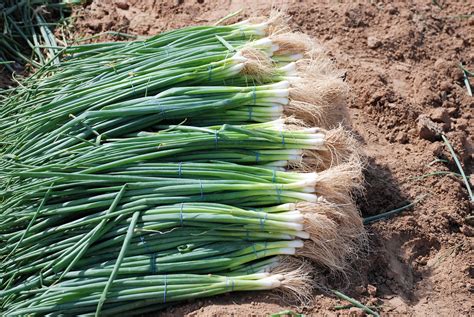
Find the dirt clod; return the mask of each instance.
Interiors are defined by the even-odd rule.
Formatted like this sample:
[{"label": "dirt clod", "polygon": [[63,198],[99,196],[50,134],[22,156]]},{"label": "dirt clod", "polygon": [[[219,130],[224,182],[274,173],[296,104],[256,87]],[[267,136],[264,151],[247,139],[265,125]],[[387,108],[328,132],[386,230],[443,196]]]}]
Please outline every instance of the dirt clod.
[{"label": "dirt clod", "polygon": [[367,287],[367,293],[372,296],[375,296],[377,292],[377,288],[374,286],[370,284]]},{"label": "dirt clod", "polygon": [[420,138],[431,141],[434,141],[440,138],[440,136],[443,131],[443,126],[432,121],[428,116],[423,114],[419,116],[417,120],[418,122],[417,126],[418,128],[418,134]]},{"label": "dirt clod", "polygon": [[116,1],[116,6],[121,9],[123,10],[127,10],[129,9],[129,5],[126,1],[120,0],[118,1]]},{"label": "dirt clod", "polygon": [[361,309],[357,307],[351,307],[349,310],[349,316],[352,317],[362,317],[366,316],[366,313]]},{"label": "dirt clod", "polygon": [[430,111],[430,117],[434,122],[443,123],[449,125],[451,121],[448,111],[444,108],[435,108]]},{"label": "dirt clod", "polygon": [[373,36],[369,36],[367,39],[367,46],[372,49],[374,49],[380,47],[382,44],[382,42],[377,38]]}]

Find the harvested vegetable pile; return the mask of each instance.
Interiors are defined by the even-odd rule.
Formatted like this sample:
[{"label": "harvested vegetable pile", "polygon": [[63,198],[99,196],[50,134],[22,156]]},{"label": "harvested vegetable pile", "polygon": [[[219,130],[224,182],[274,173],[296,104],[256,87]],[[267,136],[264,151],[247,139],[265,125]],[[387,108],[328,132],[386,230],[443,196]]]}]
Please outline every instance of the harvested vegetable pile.
[{"label": "harvested vegetable pile", "polygon": [[7,92],[0,112],[1,144],[0,179],[1,183],[0,258],[2,312],[7,315],[38,314],[61,314],[132,315],[155,311],[173,302],[234,291],[278,289],[283,294],[303,300],[311,295],[312,267],[305,258],[329,270],[343,270],[365,236],[361,219],[352,201],[351,192],[361,187],[361,170],[356,141],[338,124],[347,89],[340,75],[320,48],[307,36],[289,32],[281,15],[265,20],[246,21],[226,26],[201,26],[175,30],[141,41],[89,44],[64,48],[61,64],[45,66],[15,89]]}]

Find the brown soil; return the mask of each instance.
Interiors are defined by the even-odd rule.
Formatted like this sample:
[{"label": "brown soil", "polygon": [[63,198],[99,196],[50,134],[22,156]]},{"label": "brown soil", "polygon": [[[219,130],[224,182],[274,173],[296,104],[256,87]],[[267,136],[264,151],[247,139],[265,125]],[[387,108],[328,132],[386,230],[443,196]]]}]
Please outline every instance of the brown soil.
[{"label": "brown soil", "polygon": [[[464,219],[473,212],[465,186],[459,178],[446,174],[416,178],[433,172],[444,171],[459,172],[439,135],[439,131],[443,131],[461,158],[467,175],[472,175],[474,120],[473,116],[474,98],[468,96],[458,64],[463,63],[474,70],[474,2],[416,0],[408,3],[377,2],[350,4],[295,1],[285,6],[294,29],[310,34],[321,41],[341,68],[347,70],[347,79],[352,88],[352,98],[349,102],[350,124],[363,143],[368,159],[365,196],[359,198],[359,207],[365,217],[403,206],[425,195],[414,207],[391,219],[377,222],[367,227],[370,234],[370,248],[354,265],[348,279],[330,280],[331,285],[364,303],[380,307],[380,314],[394,316],[468,316],[473,312],[472,294],[473,290],[474,258],[471,248],[474,228]],[[87,36],[110,30],[141,35],[154,34],[168,29],[212,22],[240,8],[244,9],[243,16],[268,14],[272,1],[221,0],[173,1],[139,0],[95,0],[75,12],[77,36]],[[318,292],[312,306],[304,308],[293,307],[267,293],[246,293],[241,295],[232,294],[178,305],[165,311],[162,316],[263,316],[286,309],[293,309],[313,316],[360,315],[357,309],[334,311],[334,306],[347,303]]]}]

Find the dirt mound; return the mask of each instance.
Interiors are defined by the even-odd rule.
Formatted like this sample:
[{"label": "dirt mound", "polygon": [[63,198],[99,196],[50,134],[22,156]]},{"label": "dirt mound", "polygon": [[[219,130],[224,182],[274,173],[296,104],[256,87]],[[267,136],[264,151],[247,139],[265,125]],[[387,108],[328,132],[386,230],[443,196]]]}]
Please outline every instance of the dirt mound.
[{"label": "dirt mound", "polygon": [[[366,217],[406,205],[409,201],[420,200],[413,208],[390,220],[384,220],[368,226],[371,236],[370,249],[360,262],[354,264],[354,274],[347,280],[331,281],[334,286],[361,301],[393,315],[440,316],[467,316],[472,309],[473,271],[474,256],[470,253],[474,228],[465,221],[473,208],[464,185],[458,176],[456,167],[439,135],[444,132],[462,160],[467,174],[472,175],[474,121],[473,116],[474,98],[467,95],[459,63],[474,70],[474,4],[450,1],[417,1],[393,4],[387,1],[378,3],[334,4],[295,2],[287,6],[293,28],[313,36],[323,43],[340,68],[346,70],[346,77],[352,89],[350,105],[351,126],[364,144],[369,163],[366,172],[366,195],[359,198],[359,206]],[[144,35],[153,34],[172,28],[213,22],[233,11],[244,7],[244,15],[268,14],[272,2],[207,0],[188,1],[122,0],[96,0],[75,12],[77,37],[82,37],[108,31],[113,31]],[[287,304],[272,299],[270,294],[251,294],[224,296],[198,301],[168,309],[163,316],[185,315],[190,316],[262,316],[288,308]],[[312,306],[303,310],[310,315],[358,314],[353,310],[333,311],[341,301],[318,294]],[[122,39],[118,36],[104,35],[94,40]]]}]

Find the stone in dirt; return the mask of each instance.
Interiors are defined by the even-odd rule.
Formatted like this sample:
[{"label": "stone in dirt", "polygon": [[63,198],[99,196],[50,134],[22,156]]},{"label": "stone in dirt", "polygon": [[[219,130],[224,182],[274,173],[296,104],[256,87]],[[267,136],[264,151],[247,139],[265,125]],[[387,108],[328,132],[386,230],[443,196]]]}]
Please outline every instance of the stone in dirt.
[{"label": "stone in dirt", "polygon": [[119,0],[120,1],[116,1],[115,3],[117,7],[123,10],[128,10],[129,8],[129,3],[128,5],[127,1]]},{"label": "stone in dirt", "polygon": [[435,141],[440,139],[440,136],[443,131],[441,125],[434,122],[426,115],[423,114],[418,117],[417,122],[418,134],[420,138],[431,141]]},{"label": "stone in dirt", "polygon": [[367,46],[370,48],[374,49],[380,47],[382,44],[382,42],[377,38],[373,36],[369,36],[367,39]]},{"label": "stone in dirt", "polygon": [[349,310],[349,316],[354,317],[362,317],[366,316],[366,313],[361,309],[357,307],[351,307]]},{"label": "stone in dirt", "polygon": [[370,284],[367,287],[367,291],[369,295],[374,296],[375,296],[377,292],[377,288],[374,286]]},{"label": "stone in dirt", "polygon": [[450,117],[447,109],[440,107],[431,110],[429,116],[434,122],[443,123],[443,130],[445,131],[449,129],[451,124],[451,119]]}]

